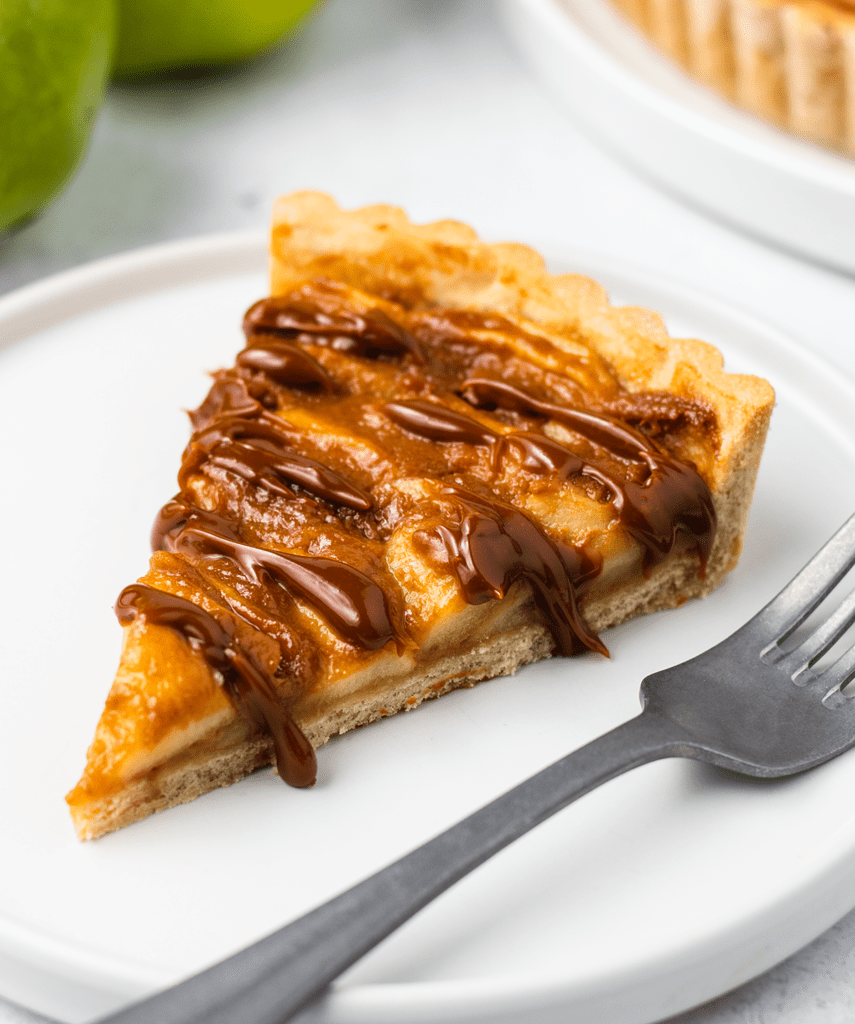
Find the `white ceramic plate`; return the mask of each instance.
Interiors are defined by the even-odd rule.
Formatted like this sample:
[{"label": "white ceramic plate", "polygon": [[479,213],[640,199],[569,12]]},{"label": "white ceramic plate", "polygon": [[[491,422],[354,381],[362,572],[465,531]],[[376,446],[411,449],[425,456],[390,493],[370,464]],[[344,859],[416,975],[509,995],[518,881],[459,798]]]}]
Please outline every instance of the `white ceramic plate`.
[{"label": "white ceramic plate", "polygon": [[[728,634],[772,595],[855,506],[855,390],[777,332],[717,301],[602,258],[558,253],[554,268],[581,270],[606,282],[617,301],[648,304],[663,311],[673,333],[703,336],[725,350],[730,368],[764,373],[780,395],[741,565],[722,589],[703,602],[625,625],[607,635],[612,660],[592,656],[544,663],[335,740],[320,753],[320,784],[312,791],[288,790],[268,771],[94,843],[77,843],[62,798],[78,773],[115,666],[120,635],[110,609],[118,590],[145,569],[150,520],[169,495],[187,430],[184,414],[206,391],[205,371],[234,359],[242,311],[265,291],[264,244],[256,238],[230,236],[173,244],[112,259],[39,283],[0,301],[0,428],[2,432],[3,650],[0,782],[5,834],[0,849],[0,992],[68,1021],[82,1021],[218,960],[386,863],[554,759],[637,712],[638,681],[650,670],[685,659]],[[642,1024],[679,1011],[750,978],[807,942],[855,905],[855,811],[844,795],[855,787],[855,754],[798,779],[773,783],[748,782],[693,763],[662,762],[644,767],[593,793],[485,865],[357,965],[307,1018],[314,1024],[453,1024],[573,1021]]]},{"label": "white ceramic plate", "polygon": [[510,33],[537,74],[568,106],[573,116],[623,159],[685,199],[745,229],[818,260],[853,272],[855,268],[855,163],[793,137],[732,106],[679,71],[603,0],[503,0],[502,7]]}]

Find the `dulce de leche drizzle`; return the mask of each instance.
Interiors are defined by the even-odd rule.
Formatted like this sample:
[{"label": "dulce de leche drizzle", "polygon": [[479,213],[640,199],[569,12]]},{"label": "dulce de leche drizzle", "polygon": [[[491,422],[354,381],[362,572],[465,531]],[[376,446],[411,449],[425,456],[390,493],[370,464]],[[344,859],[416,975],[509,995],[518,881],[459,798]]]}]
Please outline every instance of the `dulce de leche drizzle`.
[{"label": "dulce de leche drizzle", "polygon": [[370,496],[315,460],[288,450],[289,435],[280,420],[253,407],[249,413],[219,415],[210,426],[196,432],[185,452],[178,480],[183,489],[194,472],[206,463],[231,471],[249,482],[280,495],[289,496],[293,493],[291,485],[297,485],[322,499],[360,511],[367,511],[373,505]]},{"label": "dulce de leche drizzle", "polygon": [[[116,609],[123,624],[139,616],[176,630],[195,646],[218,674],[236,707],[273,737],[279,771],[285,780],[303,786],[315,778],[312,748],[282,705],[282,679],[291,694],[311,691],[321,677],[309,653],[318,648],[314,622],[319,616],[360,666],[372,651],[412,648],[403,591],[385,562],[384,542],[405,522],[437,521],[414,530],[413,543],[441,571],[450,574],[469,605],[502,599],[516,584],[526,585],[561,654],[586,649],[608,653],[579,612],[579,599],[600,571],[602,556],[549,530],[518,505],[529,489],[575,484],[610,504],[621,527],[641,545],[645,572],[672,551],[679,533],[691,537],[704,567],[712,543],[716,518],[708,489],[695,468],[667,454],[637,429],[601,412],[605,402],[642,410],[644,403],[621,389],[599,362],[587,378],[583,358],[565,381],[558,370],[542,371],[542,359],[556,366],[569,357],[529,330],[515,339],[513,324],[493,315],[407,308],[326,282],[310,282],[289,295],[264,299],[252,306],[243,321],[247,344],[231,370],[219,371],[205,401],[191,416],[194,430],[178,476],[180,493],[163,507],[153,527],[152,547],[169,552],[217,594],[224,613],[217,619],[188,601],[140,584],[123,591]],[[226,623],[241,621],[279,640],[283,660],[272,674],[246,652]],[[703,411],[649,397],[658,422],[701,423]],[[563,425],[583,442],[557,441],[542,430],[547,421]],[[594,412],[566,396],[581,396],[590,377]],[[415,477],[419,486],[398,488],[399,480]]]},{"label": "dulce de leche drizzle", "polygon": [[[553,466],[564,477],[589,476],[606,486],[624,529],[644,546],[644,564],[647,569],[663,560],[673,549],[680,529],[694,537],[702,567],[709,557],[715,534],[717,517],[709,489],[694,468],[658,450],[650,440],[631,428],[585,411],[567,408],[542,400],[505,382],[473,379],[465,383],[461,392],[473,405],[489,404],[555,420],[621,459],[642,463],[647,468],[643,480],[621,479],[588,461],[579,460],[568,451],[567,462]],[[557,454],[557,444],[553,441],[552,453]]]},{"label": "dulce de leche drizzle", "polygon": [[383,405],[383,411],[388,418],[410,432],[433,441],[453,442],[477,445],[490,445],[499,437],[497,432],[468,416],[447,408],[441,404],[424,400],[409,400],[389,403]]},{"label": "dulce de leche drizzle", "polygon": [[178,497],[164,506],[156,521],[151,541],[158,547],[183,555],[193,562],[217,556],[229,558],[250,582],[260,586],[270,579],[316,608],[338,632],[367,650],[379,650],[389,642],[401,639],[401,633],[393,624],[386,597],[381,588],[359,570],[333,559],[276,552],[242,541],[236,525],[223,516],[191,506]]},{"label": "dulce de leche drizzle", "polygon": [[535,602],[546,622],[550,623],[559,653],[567,655],[576,652],[583,646],[607,656],[606,648],[587,626],[578,610],[575,587],[582,578],[596,573],[600,567],[592,560],[583,568],[576,559],[571,565],[563,559],[556,544],[551,541],[541,527],[518,509],[497,500],[477,495],[457,487],[446,487],[442,492],[464,511],[458,522],[450,521],[427,532],[415,535],[416,542],[435,549],[434,537],[441,543],[440,561],[446,562],[459,584],[466,603],[475,604],[502,599],[514,583],[525,580],[531,587]]},{"label": "dulce de leche drizzle", "polygon": [[257,662],[214,617],[190,601],[139,583],[125,588],[118,598],[114,611],[123,627],[142,617],[151,624],[166,626],[180,633],[197,649],[222,680],[223,687],[235,707],[272,737],[278,771],[284,782],[297,787],[311,786],[315,782],[317,765],[314,749],[292,719],[270,676]]},{"label": "dulce de leche drizzle", "polygon": [[250,346],[238,354],[236,362],[239,367],[262,374],[275,382],[289,386],[302,386],[315,385],[326,391],[333,391],[335,387],[331,377],[316,360],[293,343],[262,335],[258,337],[250,337]]},{"label": "dulce de leche drizzle", "polygon": [[465,382],[461,393],[474,405],[490,404],[526,413],[533,413],[564,423],[596,445],[623,459],[641,463],[647,468],[642,482],[624,478],[574,454],[567,446],[542,435],[519,431],[500,434],[472,418],[436,403],[420,400],[389,403],[382,408],[386,415],[408,431],[434,441],[496,446],[496,461],[508,446],[521,450],[524,467],[533,472],[553,473],[567,480],[585,476],[603,484],[626,531],[644,546],[646,569],[663,560],[673,549],[680,529],[694,536],[702,565],[706,563],[715,534],[716,514],[709,491],[694,468],[659,451],[652,442],[633,429],[614,422],[602,416],[563,407],[539,399],[517,387],[499,381],[473,380]]},{"label": "dulce de leche drizzle", "polygon": [[326,344],[341,351],[366,357],[409,354],[421,363],[426,359],[423,347],[415,337],[390,318],[386,312],[379,308],[360,311],[342,304],[340,290],[322,283],[314,283],[305,297],[299,294],[285,297],[270,297],[259,301],[250,308],[244,318],[244,331],[251,345],[257,336],[272,335],[304,342]]}]

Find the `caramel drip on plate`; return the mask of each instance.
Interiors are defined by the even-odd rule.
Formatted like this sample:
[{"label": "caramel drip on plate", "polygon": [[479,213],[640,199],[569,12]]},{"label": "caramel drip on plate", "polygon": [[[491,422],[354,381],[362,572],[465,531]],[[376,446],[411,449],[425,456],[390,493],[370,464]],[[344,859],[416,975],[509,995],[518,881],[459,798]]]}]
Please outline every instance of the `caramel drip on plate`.
[{"label": "caramel drip on plate", "polygon": [[[224,610],[217,620],[191,602],[141,584],[124,590],[116,610],[123,624],[139,616],[178,631],[208,661],[237,708],[273,738],[279,773],[297,786],[314,779],[314,753],[286,709],[318,680],[316,630],[318,616],[360,666],[372,652],[412,649],[402,589],[386,565],[383,543],[403,522],[417,522],[412,543],[453,579],[463,600],[473,605],[504,598],[517,585],[525,586],[562,655],[582,649],[608,653],[579,611],[579,599],[601,570],[598,552],[567,543],[517,504],[531,490],[570,485],[611,506],[620,525],[641,546],[645,573],[671,551],[682,533],[696,546],[702,572],[715,534],[715,513],[709,491],[695,467],[668,454],[640,431],[601,410],[619,404],[660,429],[700,429],[707,412],[673,396],[632,395],[621,389],[602,360],[589,363],[501,317],[465,311],[413,310],[327,282],[311,282],[289,295],[264,299],[252,306],[243,321],[247,343],[231,370],[217,372],[207,398],[190,417],[194,428],[178,477],[180,493],[160,510],[152,532],[152,548],[166,550],[201,579]],[[275,672],[269,672],[241,646],[234,633],[238,619],[278,640],[283,655]],[[562,425],[572,435],[560,441],[544,433],[547,423]],[[397,487],[407,477],[417,478],[417,487]]]}]

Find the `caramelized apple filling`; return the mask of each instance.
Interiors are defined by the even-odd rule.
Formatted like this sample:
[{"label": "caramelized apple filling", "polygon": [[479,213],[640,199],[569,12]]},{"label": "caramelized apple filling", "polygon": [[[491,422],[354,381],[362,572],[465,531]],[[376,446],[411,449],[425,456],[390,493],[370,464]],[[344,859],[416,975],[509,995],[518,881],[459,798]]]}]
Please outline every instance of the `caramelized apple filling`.
[{"label": "caramelized apple filling", "polygon": [[[179,493],[161,509],[152,533],[155,556],[149,576],[122,592],[115,610],[122,624],[161,625],[204,662],[246,728],[270,734],[280,775],[294,786],[310,785],[315,779],[315,753],[296,721],[334,680],[378,669],[384,659],[414,658],[452,610],[498,601],[518,587],[527,587],[558,653],[606,650],[580,610],[585,595],[600,580],[604,559],[630,558],[644,575],[679,546],[696,551],[698,572],[703,573],[717,524],[703,459],[714,459],[717,425],[709,407],[668,393],[629,392],[594,350],[502,316],[408,305],[321,280],[253,305],[243,321],[247,342],[232,369],[217,372],[204,404],[190,416],[194,430],[178,475]],[[133,771],[132,749],[121,767],[101,765],[102,776]],[[425,587],[446,587],[443,600],[424,600]],[[211,722],[220,723],[216,697],[209,694]],[[155,750],[157,738],[135,738]],[[80,782],[90,796],[96,781]]]}]

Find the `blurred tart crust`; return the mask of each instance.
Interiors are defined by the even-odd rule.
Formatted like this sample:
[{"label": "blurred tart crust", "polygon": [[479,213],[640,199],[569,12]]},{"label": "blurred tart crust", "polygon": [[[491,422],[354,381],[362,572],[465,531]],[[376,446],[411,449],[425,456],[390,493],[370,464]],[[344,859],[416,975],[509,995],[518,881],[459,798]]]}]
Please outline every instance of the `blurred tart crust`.
[{"label": "blurred tart crust", "polygon": [[736,105],[800,137],[848,155],[855,155],[855,4],[850,0],[610,0],[660,49],[684,68],[690,75]]}]

